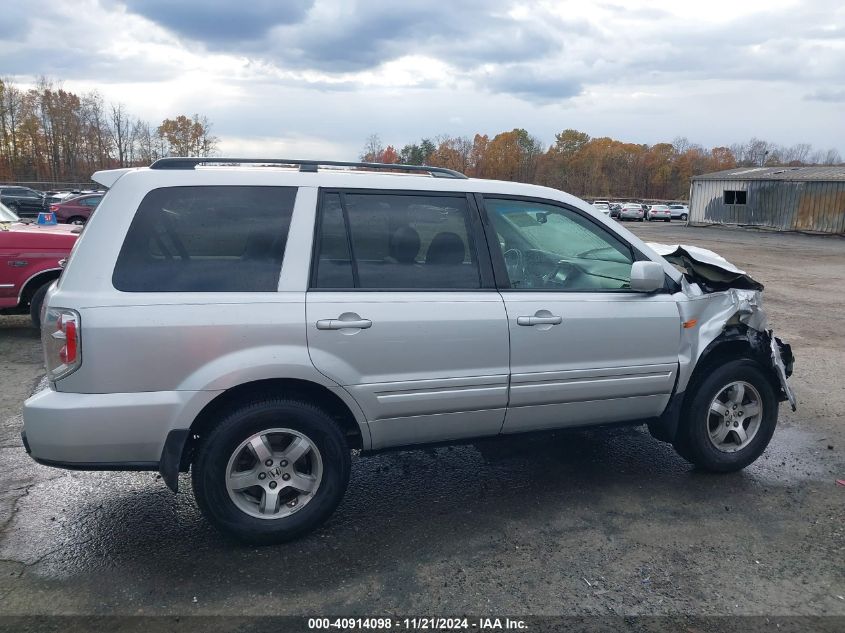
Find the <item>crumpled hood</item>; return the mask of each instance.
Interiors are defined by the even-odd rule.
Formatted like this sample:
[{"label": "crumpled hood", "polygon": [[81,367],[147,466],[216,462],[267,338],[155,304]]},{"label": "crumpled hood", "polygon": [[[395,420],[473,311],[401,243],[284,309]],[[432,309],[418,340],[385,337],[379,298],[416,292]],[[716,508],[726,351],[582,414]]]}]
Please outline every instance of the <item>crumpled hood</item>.
[{"label": "crumpled hood", "polygon": [[668,245],[660,243],[648,242],[648,246],[677,268],[690,283],[696,283],[706,292],[714,292],[731,289],[738,289],[762,291],[765,286],[748,276],[746,272],[738,268],[716,253],[707,249],[689,245]]}]

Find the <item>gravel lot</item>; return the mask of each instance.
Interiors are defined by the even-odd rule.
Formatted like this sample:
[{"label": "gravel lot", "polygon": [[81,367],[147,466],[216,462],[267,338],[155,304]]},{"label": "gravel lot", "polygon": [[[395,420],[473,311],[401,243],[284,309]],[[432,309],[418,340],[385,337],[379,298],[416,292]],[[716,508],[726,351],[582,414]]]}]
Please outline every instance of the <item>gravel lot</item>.
[{"label": "gravel lot", "polygon": [[800,400],[797,414],[781,407],[781,423],[765,456],[742,473],[719,476],[698,473],[666,446],[639,429],[568,432],[542,437],[517,437],[462,446],[385,454],[355,460],[349,493],[334,517],[316,533],[288,545],[258,549],[232,544],[206,525],[193,502],[187,477],[174,497],[153,473],[85,473],[50,469],[31,462],[19,442],[21,404],[42,375],[40,342],[24,317],[0,318],[0,614],[458,614],[654,614],[845,615],[845,488],[835,482],[845,478],[845,333],[845,239],[714,228],[687,228],[676,224],[627,225],[647,240],[699,245],[715,250],[765,284],[766,305],[774,331],[793,345],[797,359],[792,383]]}]

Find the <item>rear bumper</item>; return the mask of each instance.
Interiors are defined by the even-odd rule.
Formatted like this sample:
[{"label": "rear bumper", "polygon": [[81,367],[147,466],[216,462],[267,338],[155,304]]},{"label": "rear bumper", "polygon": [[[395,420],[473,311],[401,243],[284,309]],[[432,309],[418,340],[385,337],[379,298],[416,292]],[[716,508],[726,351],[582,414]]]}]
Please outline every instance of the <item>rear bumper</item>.
[{"label": "rear bumper", "polygon": [[64,393],[46,389],[30,397],[24,404],[24,445],[34,460],[49,465],[86,470],[109,469],[139,470],[157,468],[169,432],[174,429],[187,429],[201,409],[220,392],[214,391],[184,391],[96,394]]}]

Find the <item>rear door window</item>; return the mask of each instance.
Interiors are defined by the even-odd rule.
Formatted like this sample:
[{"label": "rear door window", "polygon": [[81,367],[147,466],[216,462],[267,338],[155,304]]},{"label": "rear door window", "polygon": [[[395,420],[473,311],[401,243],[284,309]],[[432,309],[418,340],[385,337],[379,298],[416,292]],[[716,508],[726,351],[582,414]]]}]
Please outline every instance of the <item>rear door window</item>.
[{"label": "rear door window", "polygon": [[113,285],[119,290],[127,292],[273,292],[277,289],[296,193],[296,187],[203,186],[159,188],[149,192],[143,200],[131,224],[119,255],[113,275]]},{"label": "rear door window", "polygon": [[427,290],[476,289],[481,287],[477,254],[470,218],[471,210],[465,195],[349,193],[325,193],[321,207],[319,235],[312,287],[337,289],[352,288],[380,290],[396,289]]}]

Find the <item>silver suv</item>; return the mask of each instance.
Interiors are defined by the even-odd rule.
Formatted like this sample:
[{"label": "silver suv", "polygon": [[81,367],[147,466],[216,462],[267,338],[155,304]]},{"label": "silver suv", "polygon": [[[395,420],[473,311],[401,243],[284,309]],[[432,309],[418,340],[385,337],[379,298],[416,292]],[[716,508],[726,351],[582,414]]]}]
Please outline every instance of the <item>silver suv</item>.
[{"label": "silver suv", "polygon": [[618,424],[647,425],[654,437],[673,444],[684,458],[706,470],[722,472],[744,468],[762,454],[775,429],[780,401],[790,398],[791,351],[768,331],[760,304],[760,285],[711,252],[687,247],[648,245],[583,201],[558,190],[524,184],[474,179],[440,168],[279,160],[247,167],[235,159],[163,159],[148,168],[102,171],[93,178],[110,189],[75,247],[63,275],[45,298],[41,331],[50,386],[25,402],[23,442],[39,463],[74,469],[156,470],[175,492],[180,472],[189,472],[200,509],[220,530],[254,543],[278,542],[300,535],[326,519],[340,502],[350,477],[350,453],[552,429]]}]

